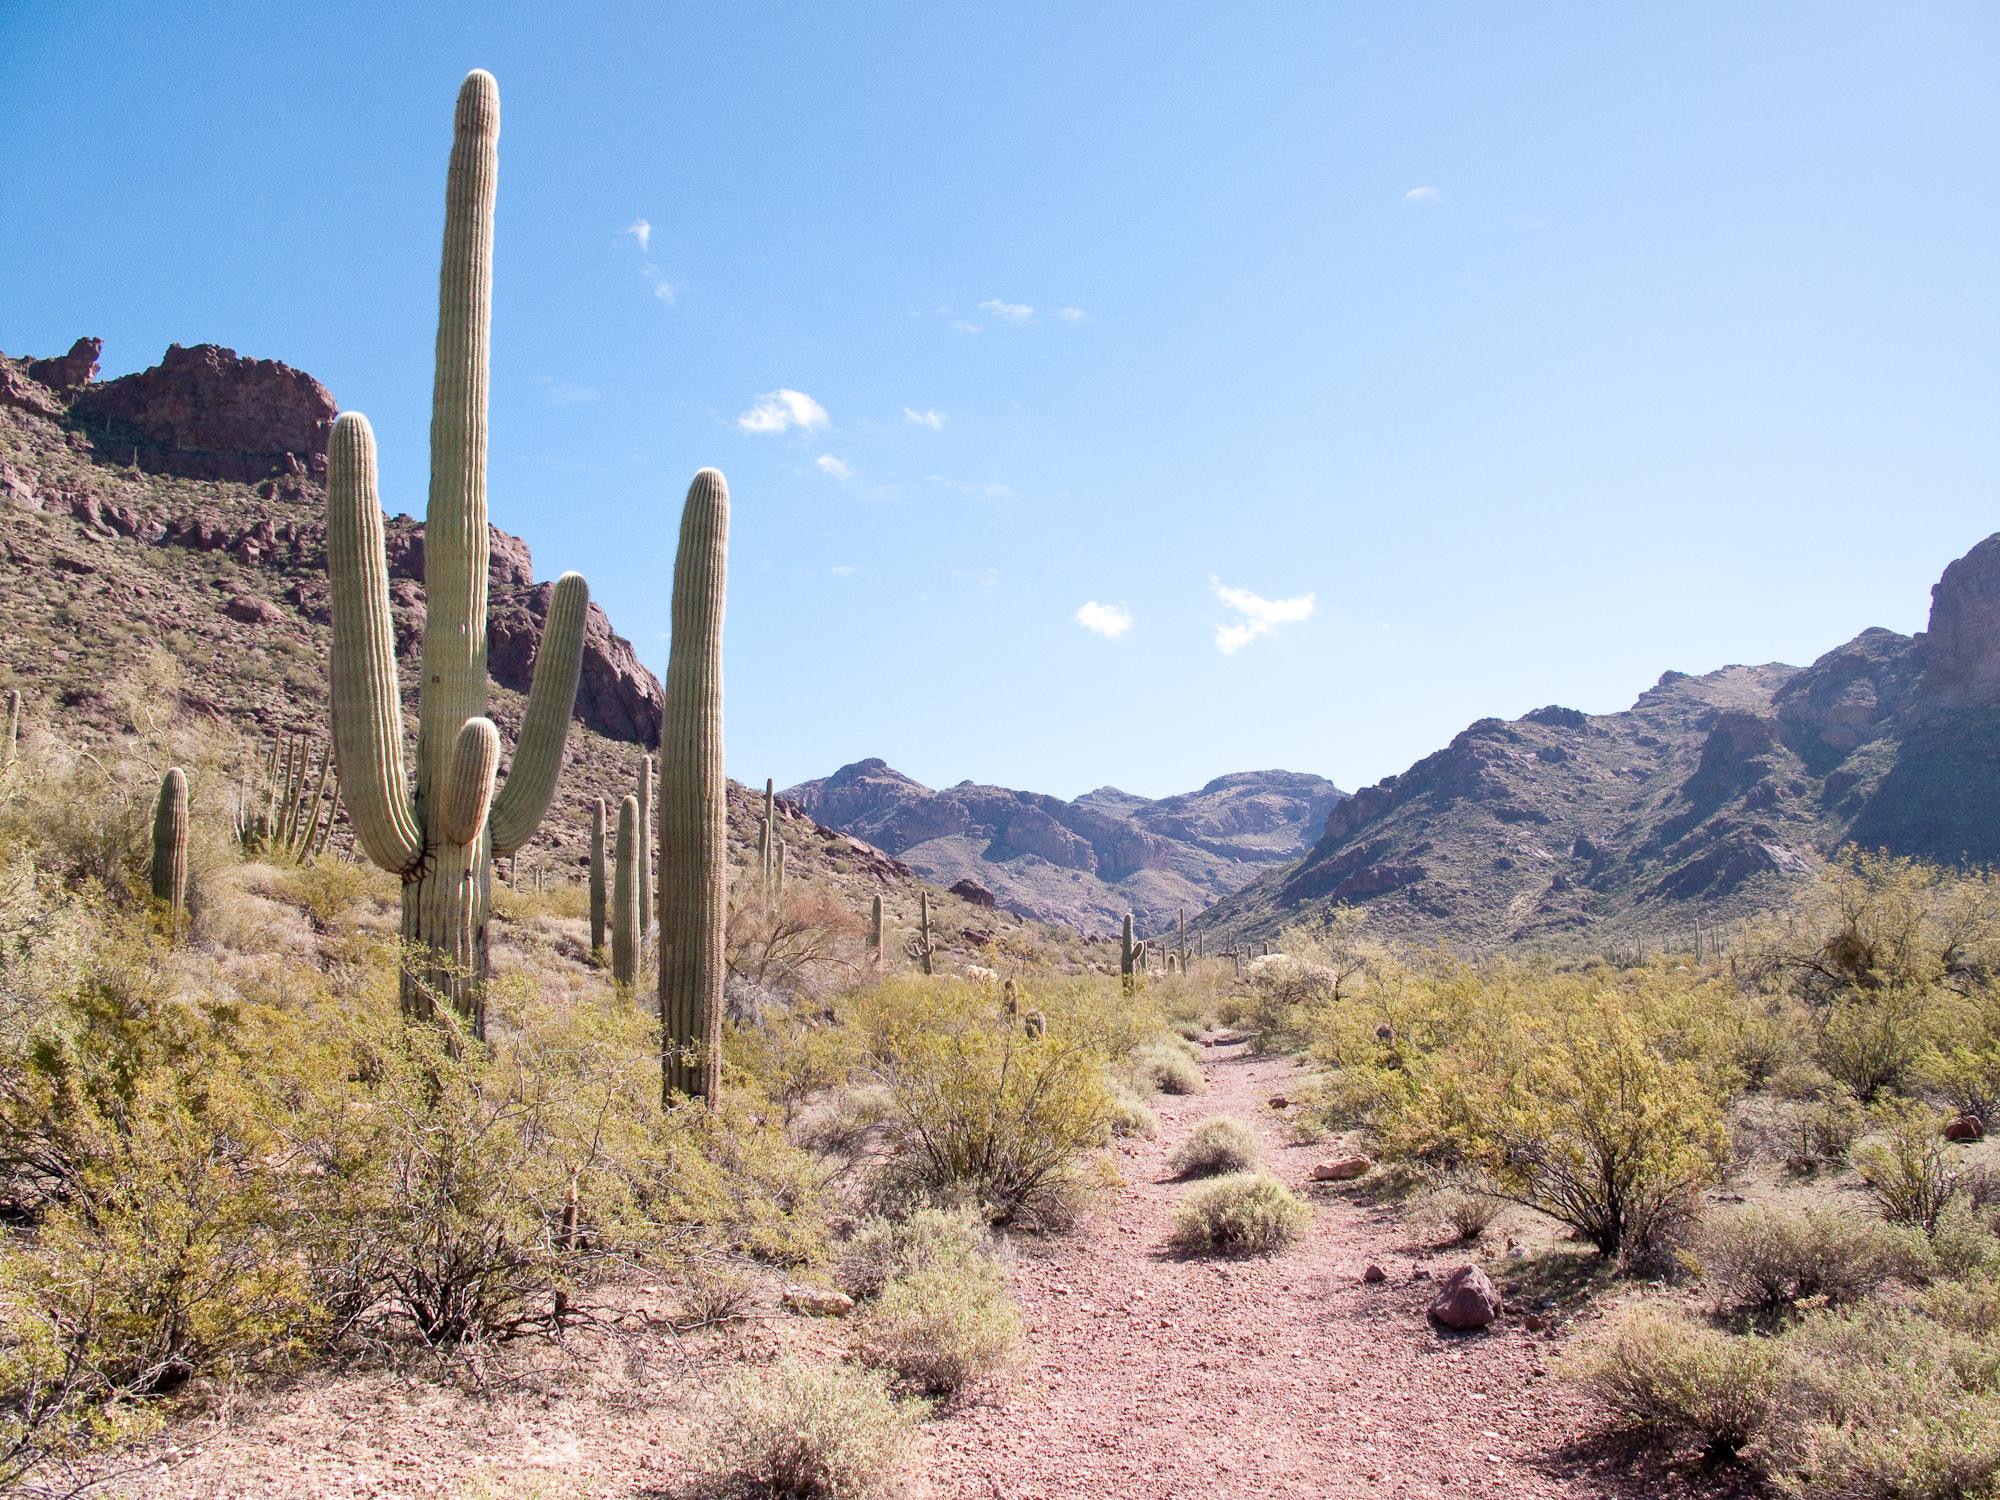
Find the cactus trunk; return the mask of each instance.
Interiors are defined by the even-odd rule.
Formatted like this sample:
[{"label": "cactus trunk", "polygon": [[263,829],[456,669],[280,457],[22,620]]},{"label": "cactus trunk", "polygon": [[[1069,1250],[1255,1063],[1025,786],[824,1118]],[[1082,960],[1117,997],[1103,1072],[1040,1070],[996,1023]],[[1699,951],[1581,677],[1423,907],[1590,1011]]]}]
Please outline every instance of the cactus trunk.
[{"label": "cactus trunk", "polygon": [[592,956],[601,958],[606,946],[607,896],[606,865],[606,831],[607,811],[602,797],[593,800],[589,876],[589,898]]},{"label": "cactus trunk", "polygon": [[649,755],[642,757],[637,794],[638,820],[637,884],[636,888],[637,916],[640,937],[642,942],[654,923],[653,858],[653,808],[654,758]]},{"label": "cactus trunk", "polygon": [[171,920],[177,924],[185,906],[187,881],[188,785],[184,770],[177,766],[170,769],[163,778],[158,794],[153,825],[153,850],[151,878],[153,896],[167,906]]},{"label": "cactus trunk", "polygon": [[727,486],[720,472],[705,468],[692,482],[683,512],[671,600],[671,641],[665,694],[658,846],[661,860],[659,998],[663,1037],[663,1094],[718,1100],[727,903],[726,784],[723,760],[722,638],[725,606],[729,505]]},{"label": "cactus trunk", "polygon": [[871,899],[870,934],[869,940],[872,965],[879,970],[884,962],[884,910],[881,896],[877,893]]},{"label": "cactus trunk", "polygon": [[638,802],[636,796],[628,796],[621,802],[618,815],[612,895],[611,943],[613,979],[620,985],[629,986],[636,981],[641,940],[641,927],[637,904],[640,858],[643,842],[639,829]]},{"label": "cactus trunk", "polygon": [[511,855],[530,840],[554,793],[580,673],[588,591],[579,575],[566,574],[556,585],[509,776],[495,795],[499,733],[486,717],[487,574],[489,545],[485,482],[492,240],[499,123],[499,94],[491,75],[474,70],[459,90],[447,187],[431,430],[431,483],[425,533],[426,602],[415,781],[411,785],[402,758],[402,721],[372,429],[359,413],[342,413],[329,443],[327,546],[332,608],[332,717],[339,782],[359,844],[376,863],[402,877],[403,1007],[412,1019],[431,1018],[442,1000],[476,1036],[484,1037],[484,988],[493,855]]},{"label": "cactus trunk", "polygon": [[1123,987],[1129,994],[1135,987],[1134,915],[1129,912],[1124,915],[1121,941],[1120,970]]}]

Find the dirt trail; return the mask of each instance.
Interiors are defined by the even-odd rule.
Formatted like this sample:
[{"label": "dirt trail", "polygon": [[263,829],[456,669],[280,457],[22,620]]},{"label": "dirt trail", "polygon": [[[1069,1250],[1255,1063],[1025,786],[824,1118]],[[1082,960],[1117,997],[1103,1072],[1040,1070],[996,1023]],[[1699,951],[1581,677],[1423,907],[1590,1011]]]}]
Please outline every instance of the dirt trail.
[{"label": "dirt trail", "polygon": [[[1290,1060],[1251,1057],[1237,1044],[1207,1053],[1208,1093],[1159,1101],[1160,1139],[1131,1144],[1121,1165],[1127,1183],[1114,1208],[1072,1236],[1023,1245],[1011,1272],[1029,1334],[1023,1366],[985,1398],[933,1425],[930,1480],[937,1496],[1043,1500],[1088,1496],[1155,1500],[1404,1495],[1579,1497],[1611,1493],[1560,1451],[1588,1430],[1586,1403],[1547,1371],[1553,1345],[1508,1316],[1483,1335],[1448,1336],[1429,1324],[1425,1313],[1438,1281],[1412,1278],[1419,1266],[1438,1276],[1467,1257],[1415,1255],[1390,1220],[1325,1189],[1314,1192],[1316,1220],[1305,1241],[1277,1258],[1227,1261],[1181,1259],[1165,1252],[1173,1207],[1186,1185],[1167,1180],[1166,1158],[1204,1118],[1232,1113],[1258,1129],[1275,1173],[1300,1186],[1327,1148],[1286,1146],[1270,1097],[1298,1082]],[[1363,1285],[1360,1274],[1372,1260],[1389,1272],[1386,1284]]]}]

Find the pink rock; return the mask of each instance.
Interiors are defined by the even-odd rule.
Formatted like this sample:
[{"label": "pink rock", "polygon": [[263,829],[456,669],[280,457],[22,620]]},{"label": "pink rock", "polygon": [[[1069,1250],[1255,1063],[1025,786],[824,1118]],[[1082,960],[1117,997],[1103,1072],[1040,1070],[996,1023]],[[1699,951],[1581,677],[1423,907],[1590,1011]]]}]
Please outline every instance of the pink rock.
[{"label": "pink rock", "polygon": [[1429,1310],[1429,1317],[1447,1328],[1463,1331],[1481,1329],[1490,1325],[1501,1311],[1502,1301],[1499,1293],[1485,1273],[1476,1266],[1466,1265],[1454,1270],[1443,1283]]},{"label": "pink rock", "polygon": [[1369,1284],[1379,1284],[1387,1280],[1387,1273],[1381,1266],[1372,1263],[1367,1266],[1362,1275],[1363,1282]]},{"label": "pink rock", "polygon": [[1982,1122],[1975,1116],[1967,1114],[1953,1119],[1943,1127],[1943,1135],[1946,1140],[1957,1142],[1973,1142],[1982,1139],[1985,1132]]},{"label": "pink rock", "polygon": [[1344,1181],[1358,1178],[1366,1174],[1373,1165],[1371,1159],[1362,1154],[1354,1154],[1315,1165],[1311,1170],[1310,1176],[1312,1181]]}]

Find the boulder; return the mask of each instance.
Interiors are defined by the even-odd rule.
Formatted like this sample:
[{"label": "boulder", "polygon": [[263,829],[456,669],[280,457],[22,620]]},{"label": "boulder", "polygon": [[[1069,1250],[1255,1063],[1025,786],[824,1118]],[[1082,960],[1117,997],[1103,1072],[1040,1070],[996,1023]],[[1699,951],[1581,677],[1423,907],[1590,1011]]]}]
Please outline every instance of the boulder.
[{"label": "boulder", "polygon": [[238,595],[229,599],[222,607],[223,614],[232,620],[257,625],[268,625],[278,623],[286,614],[280,607],[268,600],[252,595]]},{"label": "boulder", "polygon": [[1442,1326],[1457,1331],[1471,1331],[1487,1327],[1498,1317],[1503,1305],[1500,1295],[1488,1276],[1477,1266],[1465,1265],[1451,1272],[1440,1288],[1429,1309],[1429,1317]]},{"label": "boulder", "polygon": [[1367,1155],[1357,1153],[1317,1164],[1310,1171],[1311,1180],[1320,1182],[1353,1180],[1364,1176],[1372,1167],[1373,1163]]},{"label": "boulder", "polygon": [[958,896],[973,905],[988,909],[997,909],[997,898],[993,892],[969,878],[957,881],[948,888],[949,893]]},{"label": "boulder", "polygon": [[840,1291],[802,1287],[787,1288],[783,1296],[783,1303],[790,1310],[807,1316],[844,1317],[853,1311],[855,1304],[853,1297]]},{"label": "boulder", "polygon": [[1975,1142],[1983,1138],[1985,1131],[1983,1124],[1977,1116],[1967,1114],[1957,1117],[1946,1123],[1943,1128],[1943,1136],[1948,1141],[1964,1143]]}]

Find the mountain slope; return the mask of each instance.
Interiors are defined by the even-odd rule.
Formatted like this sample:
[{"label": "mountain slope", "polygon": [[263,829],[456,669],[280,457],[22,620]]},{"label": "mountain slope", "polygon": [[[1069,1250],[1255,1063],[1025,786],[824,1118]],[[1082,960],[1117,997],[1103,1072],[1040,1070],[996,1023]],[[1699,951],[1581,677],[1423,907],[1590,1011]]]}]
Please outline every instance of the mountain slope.
[{"label": "mountain slope", "polygon": [[1930,629],[1914,637],[1872,628],[1801,669],[1779,664],[1727,667],[1699,678],[1669,671],[1626,711],[1596,716],[1550,706],[1513,721],[1481,720],[1404,773],[1362,790],[1334,810],[1322,837],[1301,860],[1264,876],[1202,917],[1216,939],[1261,938],[1340,903],[1366,908],[1377,931],[1485,948],[1521,943],[1573,948],[1690,930],[1694,919],[1721,920],[1770,907],[1824,855],[1847,841],[1937,860],[1984,863],[2000,860],[2000,534],[1952,564],[1934,589]]},{"label": "mountain slope", "polygon": [[1152,801],[1105,786],[1069,802],[1049,796],[966,782],[941,791],[928,788],[873,758],[786,790],[785,797],[821,821],[880,846],[938,884],[970,883],[993,893],[1001,905],[1024,915],[1098,933],[1116,926],[1130,909],[1144,934],[1161,933],[1183,908],[1191,915],[1271,865],[1297,857],[1344,794],[1321,777],[1284,771],[1240,773],[1218,778],[1195,792]]}]

